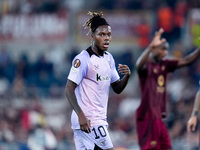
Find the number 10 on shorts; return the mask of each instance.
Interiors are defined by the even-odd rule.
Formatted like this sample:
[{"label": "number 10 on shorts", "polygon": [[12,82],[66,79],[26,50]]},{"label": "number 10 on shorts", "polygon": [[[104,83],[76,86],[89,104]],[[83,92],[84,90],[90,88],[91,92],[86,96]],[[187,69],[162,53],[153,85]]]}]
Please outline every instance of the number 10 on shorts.
[{"label": "number 10 on shorts", "polygon": [[104,137],[107,135],[105,130],[103,126],[98,126],[97,128],[93,128],[92,131],[93,131],[95,135],[95,139],[99,139],[101,137],[99,136]]}]

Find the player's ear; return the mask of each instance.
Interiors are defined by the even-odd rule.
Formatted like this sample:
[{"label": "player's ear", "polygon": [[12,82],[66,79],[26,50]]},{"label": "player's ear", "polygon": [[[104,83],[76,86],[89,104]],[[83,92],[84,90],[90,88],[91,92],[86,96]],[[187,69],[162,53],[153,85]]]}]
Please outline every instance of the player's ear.
[{"label": "player's ear", "polygon": [[91,41],[92,39],[93,41],[95,36],[93,32],[91,35]]}]

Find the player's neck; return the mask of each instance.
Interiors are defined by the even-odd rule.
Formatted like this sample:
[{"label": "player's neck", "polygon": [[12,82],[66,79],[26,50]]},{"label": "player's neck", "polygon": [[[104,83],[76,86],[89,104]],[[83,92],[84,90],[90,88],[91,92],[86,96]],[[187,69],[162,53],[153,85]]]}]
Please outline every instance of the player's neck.
[{"label": "player's neck", "polygon": [[99,56],[103,56],[104,52],[104,51],[94,46],[91,46],[92,51],[94,52]]},{"label": "player's neck", "polygon": [[153,57],[152,56],[151,61],[155,63],[159,63],[163,60],[158,57]]}]

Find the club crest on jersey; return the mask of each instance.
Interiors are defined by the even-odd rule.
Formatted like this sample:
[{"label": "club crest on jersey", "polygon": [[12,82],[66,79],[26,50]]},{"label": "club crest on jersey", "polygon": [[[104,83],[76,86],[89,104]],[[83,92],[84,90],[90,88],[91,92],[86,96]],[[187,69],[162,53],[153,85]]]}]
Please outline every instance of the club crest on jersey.
[{"label": "club crest on jersey", "polygon": [[78,68],[80,66],[81,62],[79,59],[76,59],[74,62],[73,66],[76,68]]},{"label": "club crest on jersey", "polygon": [[108,63],[110,67],[111,70],[111,61],[108,61]]},{"label": "club crest on jersey", "polygon": [[99,69],[99,65],[94,65],[95,70],[98,70]]},{"label": "club crest on jersey", "polygon": [[150,143],[152,147],[156,147],[157,143],[156,141],[151,141],[151,143]]},{"label": "club crest on jersey", "polygon": [[159,86],[163,86],[165,81],[164,78],[163,74],[162,76],[161,74],[158,78],[158,84]]}]

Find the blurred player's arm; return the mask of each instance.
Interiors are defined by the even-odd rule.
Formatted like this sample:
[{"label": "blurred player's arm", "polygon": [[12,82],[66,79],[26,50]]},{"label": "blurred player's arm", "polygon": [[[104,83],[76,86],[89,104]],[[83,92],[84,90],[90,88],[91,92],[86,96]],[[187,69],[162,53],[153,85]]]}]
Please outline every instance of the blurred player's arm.
[{"label": "blurred player's arm", "polygon": [[117,81],[111,84],[111,86],[114,92],[118,94],[119,94],[123,91],[127,84],[130,76],[131,74],[131,72],[128,66],[126,65],[119,64],[118,66],[118,70],[120,74],[124,75],[124,76],[121,80],[117,80]]},{"label": "blurred player's arm", "polygon": [[192,64],[193,62],[199,58],[200,54],[200,48],[198,48],[191,53],[185,57],[178,60],[178,66],[176,67],[180,67],[178,68]]},{"label": "blurred player's arm", "polygon": [[190,134],[191,130],[194,131],[195,131],[195,130],[197,123],[198,112],[200,108],[200,87],[195,97],[195,100],[193,108],[192,114],[187,124],[187,130]]},{"label": "blurred player's arm", "polygon": [[158,31],[156,31],[154,36],[153,39],[149,45],[143,52],[137,60],[136,63],[136,69],[139,70],[143,69],[144,68],[147,61],[149,57],[149,55],[153,49],[159,46],[166,41],[165,39],[161,39],[161,36],[164,31],[161,27]]},{"label": "blurred player's arm", "polygon": [[78,104],[75,94],[75,89],[77,86],[78,85],[70,80],[68,80],[65,88],[65,93],[68,100],[71,106],[78,116],[79,120],[79,122],[81,130],[86,132],[87,133],[91,132],[90,130],[90,126],[91,126],[89,121],[86,117],[84,113]]}]

